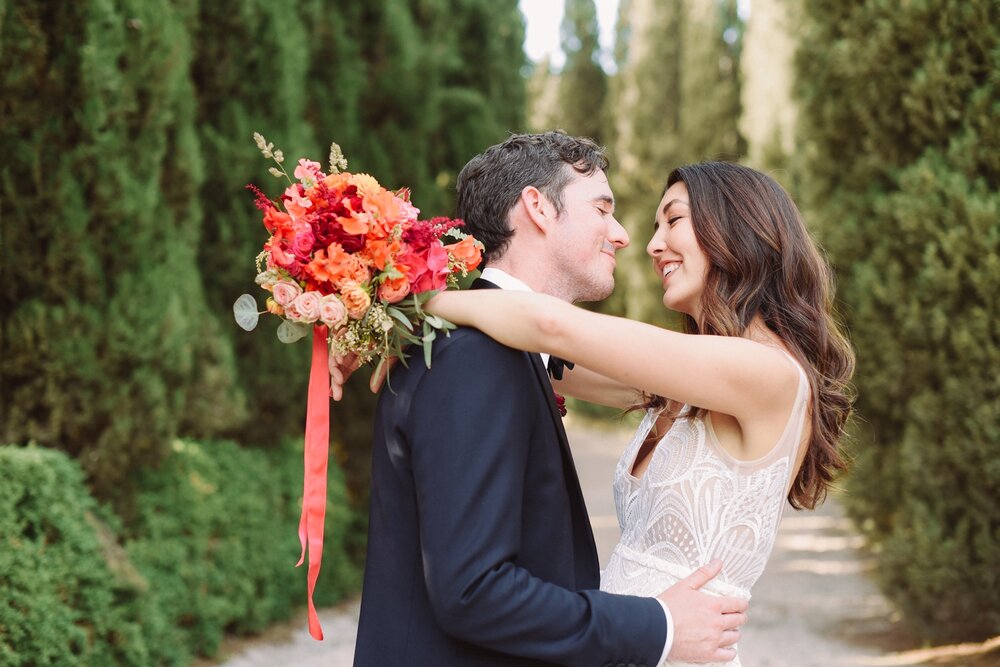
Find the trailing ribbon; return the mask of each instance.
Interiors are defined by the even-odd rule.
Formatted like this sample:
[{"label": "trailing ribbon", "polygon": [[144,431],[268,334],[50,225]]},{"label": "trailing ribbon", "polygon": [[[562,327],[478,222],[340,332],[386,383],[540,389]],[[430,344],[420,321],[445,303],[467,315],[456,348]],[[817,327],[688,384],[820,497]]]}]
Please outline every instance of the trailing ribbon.
[{"label": "trailing ribbon", "polygon": [[299,526],[299,535],[302,552],[296,567],[301,566],[305,559],[308,546],[308,625],[311,636],[318,641],[324,638],[313,600],[313,595],[321,566],[325,520],[330,420],[330,377],[328,363],[327,326],[314,326],[312,358],[308,391],[304,454],[303,503]]}]

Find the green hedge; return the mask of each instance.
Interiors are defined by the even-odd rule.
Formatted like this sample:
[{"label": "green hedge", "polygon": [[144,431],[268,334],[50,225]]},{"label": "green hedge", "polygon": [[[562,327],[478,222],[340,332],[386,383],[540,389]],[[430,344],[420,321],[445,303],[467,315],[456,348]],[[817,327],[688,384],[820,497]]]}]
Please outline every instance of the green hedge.
[{"label": "green hedge", "polygon": [[1000,3],[990,0],[890,3],[874,0],[807,0],[799,54],[800,132],[805,163],[800,173],[809,214],[835,264],[858,358],[859,432],[856,469],[849,480],[848,507],[879,555],[878,576],[884,590],[920,634],[934,641],[980,640],[1000,633],[1000,343],[1000,122]]},{"label": "green hedge", "polygon": [[[162,467],[142,473],[134,513],[124,524],[88,495],[79,466],[61,453],[43,448],[10,446],[0,448],[0,594],[0,667],[47,665],[186,665],[193,655],[213,655],[224,632],[249,633],[305,609],[305,568],[293,568],[299,553],[297,526],[301,485],[301,447],[287,446],[266,451],[246,450],[228,442],[199,443],[177,440]],[[324,566],[316,596],[317,604],[331,604],[360,587],[360,569],[348,552],[349,532],[357,529],[358,520],[347,507],[343,476],[335,466],[331,473]]]}]

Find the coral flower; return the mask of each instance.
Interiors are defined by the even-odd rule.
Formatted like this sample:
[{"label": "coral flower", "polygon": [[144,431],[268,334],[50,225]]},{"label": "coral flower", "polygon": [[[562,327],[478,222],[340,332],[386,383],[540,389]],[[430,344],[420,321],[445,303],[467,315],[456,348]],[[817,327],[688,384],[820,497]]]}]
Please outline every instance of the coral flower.
[{"label": "coral flower", "polygon": [[403,245],[400,240],[378,239],[368,241],[366,249],[368,255],[371,260],[374,267],[380,271],[384,270],[387,262],[396,256],[401,252]]},{"label": "coral flower", "polygon": [[306,267],[306,271],[319,282],[328,282],[335,285],[344,278],[345,272],[348,260],[351,256],[338,244],[329,244],[325,251],[321,249],[315,253],[313,260]]},{"label": "coral flower", "polygon": [[451,245],[445,246],[445,248],[453,258],[463,266],[465,271],[471,271],[478,267],[482,258],[481,250],[474,237],[468,236],[459,242]]}]

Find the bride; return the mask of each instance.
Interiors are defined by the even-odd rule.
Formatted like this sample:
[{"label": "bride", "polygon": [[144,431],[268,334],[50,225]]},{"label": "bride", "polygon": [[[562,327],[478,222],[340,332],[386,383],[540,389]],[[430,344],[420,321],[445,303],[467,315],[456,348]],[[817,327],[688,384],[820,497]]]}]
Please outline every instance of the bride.
[{"label": "bride", "polygon": [[621,318],[592,313],[543,294],[497,290],[441,293],[428,303],[428,310],[457,324],[477,327],[503,344],[528,351],[548,353],[577,363],[555,386],[557,391],[607,405],[645,408],[645,417],[616,467],[614,492],[622,535],[602,576],[601,589],[621,594],[656,595],[713,558],[722,559],[722,573],[705,588],[723,595],[748,598],[770,555],[786,499],[797,509],[811,509],[821,502],[834,475],[846,466],[837,446],[852,405],[848,384],[853,371],[854,355],[832,316],[832,274],[809,236],[793,201],[773,179],[752,169],[729,163],[705,163],[678,168],[671,174],[655,216],[655,231],[646,249],[662,285],[664,306],[683,315],[685,334]]}]

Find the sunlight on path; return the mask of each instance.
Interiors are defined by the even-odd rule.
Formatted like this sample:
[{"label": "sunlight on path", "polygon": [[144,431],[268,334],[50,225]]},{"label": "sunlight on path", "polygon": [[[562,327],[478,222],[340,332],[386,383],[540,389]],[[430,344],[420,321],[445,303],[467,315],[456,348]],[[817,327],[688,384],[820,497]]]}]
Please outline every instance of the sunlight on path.
[{"label": "sunlight on path", "polygon": [[[1000,648],[1000,637],[982,644],[914,650],[915,642],[901,633],[886,600],[878,591],[870,576],[875,560],[862,549],[863,541],[854,531],[834,497],[815,512],[797,512],[787,507],[771,561],[753,592],[748,624],[739,650],[745,667],[830,667],[843,664],[866,667],[902,667],[931,664],[965,665],[955,658],[980,655]],[[225,650],[231,657],[219,663],[202,662],[198,667],[273,667],[280,664],[301,667],[349,667],[352,663],[359,604],[356,600],[319,612],[327,639],[321,643],[311,639],[306,631],[305,614],[258,639],[227,642]],[[578,470],[592,520],[602,566],[606,562],[619,534],[611,490],[614,465],[631,434],[620,428],[606,431],[576,426],[568,419],[568,429]]]}]

